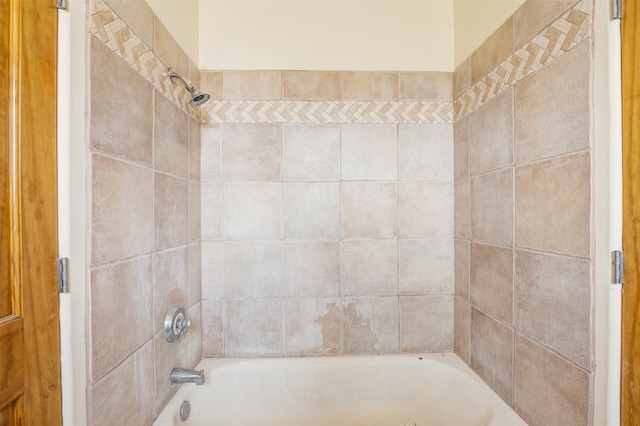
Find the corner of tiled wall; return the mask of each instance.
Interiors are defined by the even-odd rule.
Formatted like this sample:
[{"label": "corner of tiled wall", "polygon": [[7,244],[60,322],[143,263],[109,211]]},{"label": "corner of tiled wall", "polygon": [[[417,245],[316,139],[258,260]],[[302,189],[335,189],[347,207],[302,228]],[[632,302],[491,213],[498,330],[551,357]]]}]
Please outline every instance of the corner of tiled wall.
[{"label": "corner of tiled wall", "polygon": [[531,425],[590,424],[591,383],[593,379],[591,297],[591,142],[590,123],[591,1],[536,2],[529,0],[454,71],[455,122],[454,126],[455,226],[455,351],[507,402]]},{"label": "corner of tiled wall", "polygon": [[[166,82],[166,66],[170,65],[195,84],[199,84],[199,71],[168,33],[144,1],[92,1],[90,94],[91,210],[89,347],[90,383],[88,388],[89,418],[93,425],[133,424],[150,425],[179,386],[169,385],[169,374],[174,367],[192,368],[200,361],[202,354],[201,322],[200,127],[198,116],[186,107],[184,89]],[[168,308],[175,303],[186,309],[191,322],[189,333],[170,345],[164,340],[163,325]]]}]

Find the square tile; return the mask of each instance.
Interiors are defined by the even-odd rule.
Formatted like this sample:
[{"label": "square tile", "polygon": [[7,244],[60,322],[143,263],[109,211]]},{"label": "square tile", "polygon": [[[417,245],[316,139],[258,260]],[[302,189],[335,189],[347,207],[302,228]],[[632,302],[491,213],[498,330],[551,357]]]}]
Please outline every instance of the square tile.
[{"label": "square tile", "polygon": [[284,71],[282,75],[283,95],[283,99],[306,100],[339,100],[341,95],[340,76],[340,72],[320,71]]},{"label": "square tile", "polygon": [[470,262],[470,298],[472,306],[509,325],[513,324],[513,266],[513,249],[475,243],[471,243]]},{"label": "square tile", "polygon": [[341,187],[341,222],[343,238],[374,238],[397,237],[398,233],[397,190],[396,183],[388,182],[342,182]]},{"label": "square tile", "polygon": [[396,239],[380,240],[354,241],[346,241],[342,243],[343,257],[343,294],[349,296],[359,295],[365,296],[398,295],[398,244]]},{"label": "square tile", "polygon": [[404,237],[453,237],[454,227],[454,187],[453,182],[421,181],[407,182],[399,182],[398,208],[399,222],[399,236]]},{"label": "square tile", "polygon": [[200,176],[203,181],[219,181],[221,178],[221,153],[222,133],[220,124],[201,124],[200,150],[201,154],[201,169]]},{"label": "square tile", "polygon": [[469,116],[465,116],[454,124],[454,177],[458,179],[470,176],[470,145],[469,138],[470,140],[469,127]]},{"label": "square tile", "polygon": [[455,295],[459,297],[464,301],[469,302],[470,286],[470,242],[466,240],[460,240],[456,239],[454,242],[455,270],[454,274],[455,288]]},{"label": "square tile", "polygon": [[585,151],[568,156],[531,164],[516,168],[516,245],[523,247],[582,257],[589,257],[591,252],[591,174],[590,153]]},{"label": "square tile", "polygon": [[448,294],[453,293],[454,252],[453,239],[434,238],[436,239],[402,239],[398,240],[399,266],[399,282],[400,294],[405,295]]},{"label": "square tile", "polygon": [[340,238],[340,185],[337,183],[283,183],[284,238]]},{"label": "square tile", "polygon": [[449,124],[399,124],[398,129],[398,148],[399,178],[410,180],[453,180],[453,126]]},{"label": "square tile", "polygon": [[223,185],[219,182],[201,182],[201,238],[204,240],[212,240],[221,239],[223,234],[222,230],[223,206]]},{"label": "square tile", "polygon": [[282,129],[283,147],[283,181],[340,181],[340,125],[336,124],[317,125],[293,124],[284,124]]},{"label": "square tile", "polygon": [[223,295],[223,242],[219,241],[211,242],[204,241],[201,245],[201,254],[202,258],[201,262],[202,298],[206,300],[215,300],[222,299]]},{"label": "square tile", "polygon": [[281,176],[281,126],[277,124],[262,123],[258,124],[237,124],[229,123],[222,126],[222,176],[227,181],[279,181]]},{"label": "square tile", "polygon": [[517,250],[516,255],[515,310],[515,326],[518,331],[562,355],[588,371],[592,369],[591,350],[592,321],[591,314],[592,305],[591,290],[591,263],[585,260]]},{"label": "square tile", "polygon": [[226,340],[226,356],[284,356],[284,349],[283,327],[284,323],[284,300],[263,299],[261,300],[229,300],[225,302]]},{"label": "square tile", "polygon": [[341,89],[342,99],[349,100],[398,100],[398,80],[397,73],[391,72],[351,71],[353,72],[341,72]]},{"label": "square tile", "polygon": [[228,100],[273,100],[281,98],[281,75],[280,71],[223,71],[223,99]]},{"label": "square tile", "polygon": [[589,425],[592,381],[588,373],[554,354],[550,351],[526,338],[516,333],[514,409],[525,421],[534,426],[543,426],[552,424],[565,425]]},{"label": "square tile", "polygon": [[471,177],[470,202],[470,213],[471,239],[503,245],[511,245],[513,241],[514,206],[513,177],[513,168]]},{"label": "square tile", "polygon": [[343,313],[344,331],[344,353],[349,354],[372,354],[397,353],[399,349],[398,320],[398,297],[380,297],[378,298],[348,298],[344,300]]},{"label": "square tile", "polygon": [[508,404],[512,404],[513,385],[514,333],[512,329],[498,322],[474,308],[471,308],[471,368]]},{"label": "square tile", "polygon": [[398,81],[399,99],[428,100],[436,100],[451,101],[453,97],[452,91],[453,87],[453,73],[449,72],[398,72]]},{"label": "square tile", "polygon": [[203,300],[202,305],[202,355],[205,357],[225,357],[224,315],[223,302],[218,300]]},{"label": "square tile", "polygon": [[454,343],[454,304],[452,295],[434,295],[430,296],[401,296],[399,300],[400,332],[400,351],[410,353],[429,352],[452,351]]},{"label": "square tile", "polygon": [[282,214],[282,187],[281,183],[265,182],[235,182],[224,184],[224,234],[226,239],[236,240],[243,239],[270,239],[281,238],[282,234],[281,228]]},{"label": "square tile", "polygon": [[161,173],[155,173],[154,204],[154,250],[160,250],[182,246],[188,244],[189,239],[188,200],[188,181]]},{"label": "square tile", "polygon": [[470,161],[471,175],[513,165],[513,147],[514,143],[513,128],[513,90],[508,88],[495,98],[487,102],[470,114]]},{"label": "square tile", "polygon": [[181,248],[153,254],[153,297],[154,317],[153,328],[154,334],[162,333],[164,326],[165,317],[171,306],[176,304],[186,309],[189,305],[189,251],[187,246]]},{"label": "square tile", "polygon": [[339,355],[341,344],[342,314],[341,303],[339,299],[286,299],[285,304],[285,356],[327,355]]},{"label": "square tile", "polygon": [[341,277],[342,279],[341,268],[340,243],[336,242],[284,242],[284,276],[285,296],[290,297],[336,297],[340,295]]},{"label": "square tile", "polygon": [[470,179],[466,178],[464,179],[456,180],[454,184],[454,234],[456,238],[466,239],[470,238]]},{"label": "square tile", "polygon": [[154,100],[154,166],[156,170],[168,173],[178,177],[188,178],[189,154],[189,133],[188,118],[179,107],[175,105],[172,101],[155,91]]},{"label": "square tile", "polygon": [[393,124],[342,124],[341,129],[341,167],[343,180],[394,180],[398,179],[397,140],[397,127]]},{"label": "square tile", "polygon": [[468,302],[456,296],[454,299],[454,351],[465,363],[470,364],[470,320],[471,308]]},{"label": "square tile", "polygon": [[239,298],[282,297],[283,293],[282,260],[281,242],[259,241],[249,242],[224,242],[224,298]]}]

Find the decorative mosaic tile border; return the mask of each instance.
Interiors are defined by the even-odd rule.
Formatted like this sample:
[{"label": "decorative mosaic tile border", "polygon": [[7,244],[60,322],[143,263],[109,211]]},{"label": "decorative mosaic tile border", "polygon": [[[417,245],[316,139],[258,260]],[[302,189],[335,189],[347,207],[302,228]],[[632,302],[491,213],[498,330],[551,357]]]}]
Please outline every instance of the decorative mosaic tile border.
[{"label": "decorative mosaic tile border", "polygon": [[456,121],[472,112],[488,101],[497,96],[503,91],[564,54],[591,36],[592,22],[591,18],[592,0],[583,0],[565,13],[531,40],[521,47],[455,100],[454,117]]},{"label": "decorative mosaic tile border", "polygon": [[445,101],[288,101],[284,100],[256,101],[211,100],[201,109],[189,107],[190,94],[181,85],[172,83],[166,74],[167,65],[163,64],[151,49],[101,0],[91,0],[91,33],[139,73],[161,93],[168,97],[186,113],[205,123],[325,123],[449,123],[462,118],[516,83],[570,50],[587,38],[591,37],[591,16],[592,0],[584,0],[577,4],[491,71],[453,102]]},{"label": "decorative mosaic tile border", "polygon": [[206,105],[203,111],[203,122],[223,123],[227,122],[240,123],[256,123],[260,122],[283,123],[307,123],[311,124],[334,123],[453,123],[453,103],[441,101],[292,101],[214,101]]},{"label": "decorative mosaic tile border", "polygon": [[126,24],[120,17],[101,0],[92,0],[90,5],[91,19],[90,31],[93,35],[107,46],[149,82],[161,93],[170,99],[188,115],[200,120],[200,113],[198,109],[194,109],[189,106],[190,94],[181,84],[173,84],[167,74],[167,65],[160,61],[151,48],[138,37]]}]

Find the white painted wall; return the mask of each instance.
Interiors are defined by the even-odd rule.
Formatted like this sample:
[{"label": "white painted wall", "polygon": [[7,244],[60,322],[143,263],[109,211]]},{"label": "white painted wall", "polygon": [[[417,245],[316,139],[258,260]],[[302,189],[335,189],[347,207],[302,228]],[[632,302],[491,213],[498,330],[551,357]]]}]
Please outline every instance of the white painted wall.
[{"label": "white painted wall", "polygon": [[479,47],[486,38],[490,35],[516,11],[526,0],[453,0],[454,6],[454,67],[456,67],[468,57],[475,50]]},{"label": "white painted wall", "polygon": [[200,5],[200,69],[276,70],[285,69],[308,70],[412,70],[453,71],[453,0],[384,1],[216,1],[203,0]]},{"label": "white painted wall", "polygon": [[160,20],[193,62],[199,65],[199,19],[200,11],[199,11],[201,0],[146,0],[149,5],[155,14]]}]

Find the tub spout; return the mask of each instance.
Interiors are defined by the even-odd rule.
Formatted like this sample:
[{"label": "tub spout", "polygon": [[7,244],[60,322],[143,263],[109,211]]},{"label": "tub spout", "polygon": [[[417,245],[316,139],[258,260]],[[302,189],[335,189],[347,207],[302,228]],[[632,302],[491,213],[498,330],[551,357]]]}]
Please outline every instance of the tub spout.
[{"label": "tub spout", "polygon": [[204,384],[205,382],[204,370],[197,371],[185,369],[178,368],[174,368],[171,373],[170,378],[170,382],[172,385],[175,384],[188,383],[192,382],[199,386]]}]

